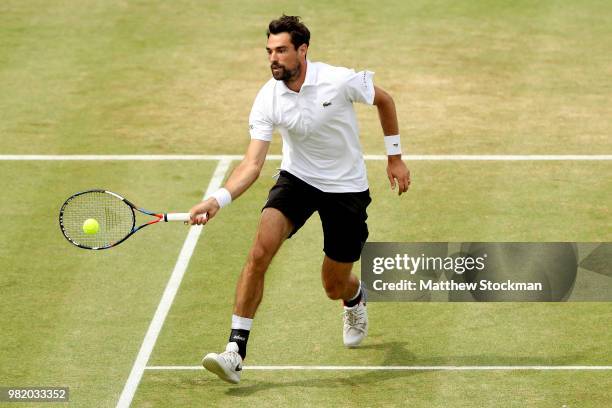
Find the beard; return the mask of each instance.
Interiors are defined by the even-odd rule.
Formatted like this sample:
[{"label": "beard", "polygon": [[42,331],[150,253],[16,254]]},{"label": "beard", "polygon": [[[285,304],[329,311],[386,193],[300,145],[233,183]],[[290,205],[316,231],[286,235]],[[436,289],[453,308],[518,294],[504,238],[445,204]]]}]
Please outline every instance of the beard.
[{"label": "beard", "polygon": [[[301,65],[299,61],[298,61],[295,69],[291,70],[287,69],[285,66],[278,64],[274,63],[270,66],[272,74],[275,80],[281,80],[287,82],[297,78],[300,74],[301,70]],[[273,68],[278,68],[276,70]]]}]

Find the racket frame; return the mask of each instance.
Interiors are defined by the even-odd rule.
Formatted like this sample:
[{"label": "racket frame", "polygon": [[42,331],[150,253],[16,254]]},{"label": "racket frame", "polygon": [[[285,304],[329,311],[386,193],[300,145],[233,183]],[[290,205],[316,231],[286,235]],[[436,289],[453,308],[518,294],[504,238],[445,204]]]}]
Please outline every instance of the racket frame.
[{"label": "racket frame", "polygon": [[[137,206],[127,199],[120,195],[114,192],[102,189],[92,189],[72,194],[63,204],[60,210],[59,217],[59,223],[62,233],[66,239],[74,245],[83,249],[98,250],[108,249],[118,245],[144,227],[160,222],[179,221],[188,222],[190,213],[156,213]],[[92,247],[83,245],[75,241],[66,234],[63,223],[63,217],[66,206],[75,198],[84,194],[96,192],[109,194],[117,198],[122,201],[130,207],[132,211],[132,226],[131,230],[126,236],[121,239],[104,246]],[[139,226],[136,226],[136,215],[135,211],[154,217],[154,219]]]}]

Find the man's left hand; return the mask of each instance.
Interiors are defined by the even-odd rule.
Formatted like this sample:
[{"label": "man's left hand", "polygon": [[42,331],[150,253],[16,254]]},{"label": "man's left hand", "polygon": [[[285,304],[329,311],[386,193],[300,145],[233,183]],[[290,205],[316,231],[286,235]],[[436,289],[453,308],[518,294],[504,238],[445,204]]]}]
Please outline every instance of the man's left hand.
[{"label": "man's left hand", "polygon": [[401,159],[401,155],[395,155],[393,156],[388,156],[387,174],[391,185],[391,189],[394,191],[397,183],[398,187],[398,196],[407,191],[411,183],[410,176],[410,172],[405,163]]}]

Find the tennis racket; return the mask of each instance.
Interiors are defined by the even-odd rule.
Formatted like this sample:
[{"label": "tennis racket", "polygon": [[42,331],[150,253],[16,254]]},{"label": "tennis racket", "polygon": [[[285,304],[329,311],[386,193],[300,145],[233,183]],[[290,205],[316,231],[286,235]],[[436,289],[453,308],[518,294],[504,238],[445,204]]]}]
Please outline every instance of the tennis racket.
[{"label": "tennis racket", "polygon": [[[106,190],[90,190],[74,194],[65,201],[60,210],[59,217],[59,222],[62,233],[69,242],[81,248],[95,250],[107,249],[118,245],[138,231],[147,226],[161,222],[177,221],[186,222],[190,219],[190,213],[155,213],[138,207],[120,195]],[[141,225],[136,227],[136,211],[155,218]],[[85,227],[84,222],[93,219],[97,227],[92,230]]]}]

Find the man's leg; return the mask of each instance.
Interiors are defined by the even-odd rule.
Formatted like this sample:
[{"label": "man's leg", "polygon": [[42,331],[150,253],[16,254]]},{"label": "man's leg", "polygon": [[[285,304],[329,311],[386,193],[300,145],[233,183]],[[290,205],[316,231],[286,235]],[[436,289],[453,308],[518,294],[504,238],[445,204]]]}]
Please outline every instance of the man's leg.
[{"label": "man's leg", "polygon": [[353,262],[338,262],[333,260],[327,256],[325,256],[323,261],[322,270],[322,280],[324,288],[328,297],[333,300],[341,299],[347,301],[354,297],[360,285],[359,280],[352,272]]},{"label": "man's leg", "polygon": [[337,262],[325,255],[322,268],[322,281],[327,295],[330,299],[335,300],[342,299],[344,307],[343,326],[343,341],[346,347],[355,347],[359,345],[367,335],[368,325],[367,312],[365,300],[365,293],[361,287],[359,279],[351,272],[353,263],[349,262]]},{"label": "man's leg", "polygon": [[368,323],[366,305],[366,291],[362,289],[358,277],[351,273],[353,263],[359,259],[364,244],[368,236],[366,208],[371,201],[368,190],[362,192],[352,193],[325,193],[318,209],[322,222],[324,237],[324,248],[325,256],[322,268],[322,282],[328,297],[332,299],[342,299],[344,305],[343,328],[343,341],[346,347],[354,347],[360,344],[367,335]]},{"label": "man's leg", "polygon": [[265,208],[262,213],[256,236],[237,284],[234,311],[230,336],[226,351],[220,354],[210,353],[205,356],[202,363],[206,369],[218,375],[221,379],[233,383],[239,383],[240,377],[242,360],[246,357],[246,348],[253,318],[263,296],[264,276],[275,254],[294,228],[291,221],[276,208]]},{"label": "man's leg", "polygon": [[234,315],[252,319],[263,296],[264,276],[274,256],[284,241],[290,234],[293,227],[291,221],[278,210],[274,208],[267,208],[263,210],[256,236],[237,284],[234,311]]}]

